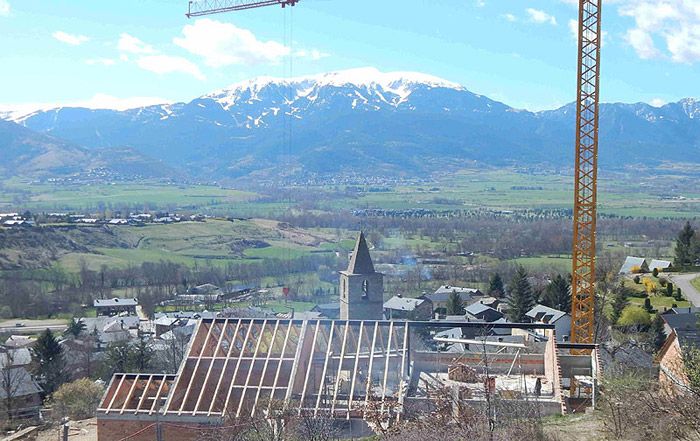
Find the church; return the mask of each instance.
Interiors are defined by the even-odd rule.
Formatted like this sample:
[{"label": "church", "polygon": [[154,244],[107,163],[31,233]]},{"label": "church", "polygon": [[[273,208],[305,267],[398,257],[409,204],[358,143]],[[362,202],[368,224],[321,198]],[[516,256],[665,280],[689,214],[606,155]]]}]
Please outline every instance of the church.
[{"label": "church", "polygon": [[339,289],[340,315],[340,320],[383,320],[383,297],[384,293],[383,280],[383,274],[375,271],[365,237],[363,232],[360,232],[350,259],[347,270],[340,272],[340,285]]}]

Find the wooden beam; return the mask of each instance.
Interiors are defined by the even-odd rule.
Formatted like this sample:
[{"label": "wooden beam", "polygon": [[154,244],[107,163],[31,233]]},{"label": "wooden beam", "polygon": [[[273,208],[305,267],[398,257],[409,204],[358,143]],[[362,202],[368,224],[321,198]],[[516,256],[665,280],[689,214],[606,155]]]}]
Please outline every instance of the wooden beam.
[{"label": "wooden beam", "polygon": [[356,377],[358,369],[359,358],[362,342],[364,323],[364,321],[361,321],[357,341],[356,354],[351,383],[350,396],[349,394],[348,409],[346,419],[350,419],[350,412],[352,409],[352,404],[354,396]]},{"label": "wooden beam", "polygon": [[377,337],[378,329],[378,322],[375,322],[371,346],[369,363],[368,372],[366,392],[365,401],[365,408],[363,411],[363,418],[366,413],[366,409],[368,405],[372,384],[372,372],[374,356],[374,351]]},{"label": "wooden beam", "polygon": [[341,354],[339,362],[337,371],[333,397],[331,404],[331,415],[333,416],[335,413],[335,408],[338,391],[339,386],[340,382],[340,375],[342,371],[342,366],[345,352],[346,348],[347,337],[350,326],[349,322],[346,322],[341,347]]},{"label": "wooden beam", "polygon": [[163,376],[162,380],[159,386],[155,396],[154,401],[148,413],[150,416],[155,410],[155,408],[160,398],[161,393],[167,381],[167,376]]},{"label": "wooden beam", "polygon": [[301,414],[301,410],[303,405],[307,389],[308,382],[313,360],[317,338],[321,322],[319,319],[316,323],[311,349],[309,353],[308,363],[305,377],[299,406],[299,415]]},{"label": "wooden beam", "polygon": [[153,379],[153,375],[150,375],[148,381],[145,386],[140,400],[134,413],[138,413],[145,399],[147,394],[150,387],[150,385]]},{"label": "wooden beam", "polygon": [[229,347],[225,361],[215,389],[214,393],[211,399],[211,402],[207,416],[210,416],[213,408],[216,402],[216,398],[218,395],[219,390],[226,371],[227,366],[229,362],[231,354],[238,336],[238,332],[242,319],[238,319]]},{"label": "wooden beam", "polygon": [[[404,388],[407,387],[405,382],[406,362],[406,357],[408,350],[408,344],[409,326],[407,321],[404,326],[403,349],[403,354],[401,362],[400,376],[399,389],[399,395],[398,400],[403,412],[404,394]],[[397,414],[397,422],[398,420],[400,414]]]},{"label": "wooden beam", "polygon": [[119,414],[123,414],[126,408],[127,403],[128,403],[132,396],[138,381],[140,375],[136,375],[136,377],[133,382],[125,400],[121,408]]},{"label": "wooden beam", "polygon": [[[210,359],[210,364],[202,386],[197,400],[193,410],[193,414],[198,411],[203,397],[209,381],[210,375],[213,369],[215,362],[215,358]],[[227,328],[229,320],[227,317],[222,325],[219,337],[216,345],[212,354],[215,357],[219,349]]]},{"label": "wooden beam", "polygon": [[286,410],[288,404],[291,399],[300,362],[307,333],[308,321],[304,320],[298,330],[297,344],[289,378],[287,385],[287,388],[284,400],[284,409]]},{"label": "wooden beam", "polygon": [[384,404],[385,400],[387,383],[390,357],[389,356],[391,349],[391,345],[393,333],[394,322],[391,320],[389,327],[389,332],[387,340],[387,355],[385,365],[382,392],[382,397],[381,401],[382,401],[381,412],[383,415],[384,409]]},{"label": "wooden beam", "polygon": [[106,414],[109,414],[117,396],[119,393],[122,387],[125,377],[126,379],[126,374],[121,374],[122,376],[116,388],[108,406],[105,411]]},{"label": "wooden beam", "polygon": [[526,348],[526,344],[516,343],[512,343],[489,341],[484,340],[466,339],[457,338],[437,337],[433,337],[433,341],[448,343],[474,344],[479,345],[494,346],[508,348],[520,348],[522,349]]},{"label": "wooden beam", "polygon": [[[280,362],[277,367],[275,378],[273,384],[273,390],[271,394],[270,399],[268,402],[268,406],[267,411],[269,415],[271,410],[274,397],[274,393],[277,388],[277,385],[279,378],[283,362]],[[291,331],[294,323],[290,320],[287,321],[288,325],[287,332],[286,332],[280,356],[283,358],[285,353]]]},{"label": "wooden beam", "polygon": [[252,320],[248,322],[248,326],[244,340],[236,364],[227,396],[225,400],[224,405],[222,408],[222,416],[225,416],[225,412],[228,407],[230,399],[234,386],[235,381],[240,365],[241,358],[245,351],[248,340],[252,329],[255,323]]},{"label": "wooden beam", "polygon": [[[279,326],[280,321],[276,320],[273,332],[270,343],[268,346],[268,351],[267,355],[258,386],[255,398],[253,407],[251,412],[251,416],[254,416],[257,406],[266,373],[274,346]],[[279,363],[283,363],[280,360]]]},{"label": "wooden beam", "polygon": [[321,398],[323,394],[323,388],[325,381],[325,376],[327,371],[327,367],[330,353],[332,352],[332,342],[334,333],[335,321],[331,321],[331,327],[330,334],[327,347],[325,360],[320,383],[317,397],[316,406],[314,410],[314,416],[317,416]]},{"label": "wooden beam", "polygon": [[238,407],[236,413],[236,418],[240,417],[240,412],[242,407],[253,370],[255,362],[257,355],[265,334],[265,329],[267,325],[267,320],[266,318],[261,326],[260,331],[253,355],[253,359],[250,363],[249,370],[246,377]]},{"label": "wooden beam", "polygon": [[204,350],[208,343],[213,329],[214,329],[215,321],[214,319],[211,323],[206,336],[197,356],[197,360],[193,369],[191,377],[186,390],[184,398],[178,411],[178,416],[181,415],[185,405],[189,397],[192,387],[193,382],[197,376],[199,367],[201,362],[201,357]]}]

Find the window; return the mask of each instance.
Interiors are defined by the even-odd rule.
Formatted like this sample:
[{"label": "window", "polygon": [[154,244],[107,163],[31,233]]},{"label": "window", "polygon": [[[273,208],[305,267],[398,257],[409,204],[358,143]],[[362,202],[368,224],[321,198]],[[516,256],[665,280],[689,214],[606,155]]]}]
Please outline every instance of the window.
[{"label": "window", "polygon": [[368,298],[369,290],[369,284],[368,280],[365,279],[362,283],[362,292],[363,290],[362,298],[364,299]]}]

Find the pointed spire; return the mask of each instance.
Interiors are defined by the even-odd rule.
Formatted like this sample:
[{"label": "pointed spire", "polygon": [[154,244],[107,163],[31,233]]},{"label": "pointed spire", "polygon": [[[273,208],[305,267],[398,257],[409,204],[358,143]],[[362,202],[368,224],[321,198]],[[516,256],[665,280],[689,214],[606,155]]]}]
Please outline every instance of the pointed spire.
[{"label": "pointed spire", "polygon": [[359,235],[350,260],[347,272],[353,274],[374,274],[375,271],[369,251],[363,232],[361,231]]}]

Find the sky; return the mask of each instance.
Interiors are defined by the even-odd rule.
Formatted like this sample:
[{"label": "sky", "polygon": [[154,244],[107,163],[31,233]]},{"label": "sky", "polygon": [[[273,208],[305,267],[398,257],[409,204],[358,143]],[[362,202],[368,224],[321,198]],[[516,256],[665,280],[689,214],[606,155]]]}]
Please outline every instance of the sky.
[{"label": "sky", "polygon": [[[555,108],[575,100],[577,0],[302,0],[293,8],[270,7],[190,19],[185,16],[188,0],[0,0],[0,110],[75,105],[97,108],[126,108],[155,103],[188,101],[241,80],[259,76],[287,77],[369,66],[385,71],[418,71],[463,84],[467,89],[515,107],[536,110]],[[604,0],[603,13],[604,43],[601,65],[601,99],[606,102],[645,102],[658,105],[700,95],[700,0]]]}]

